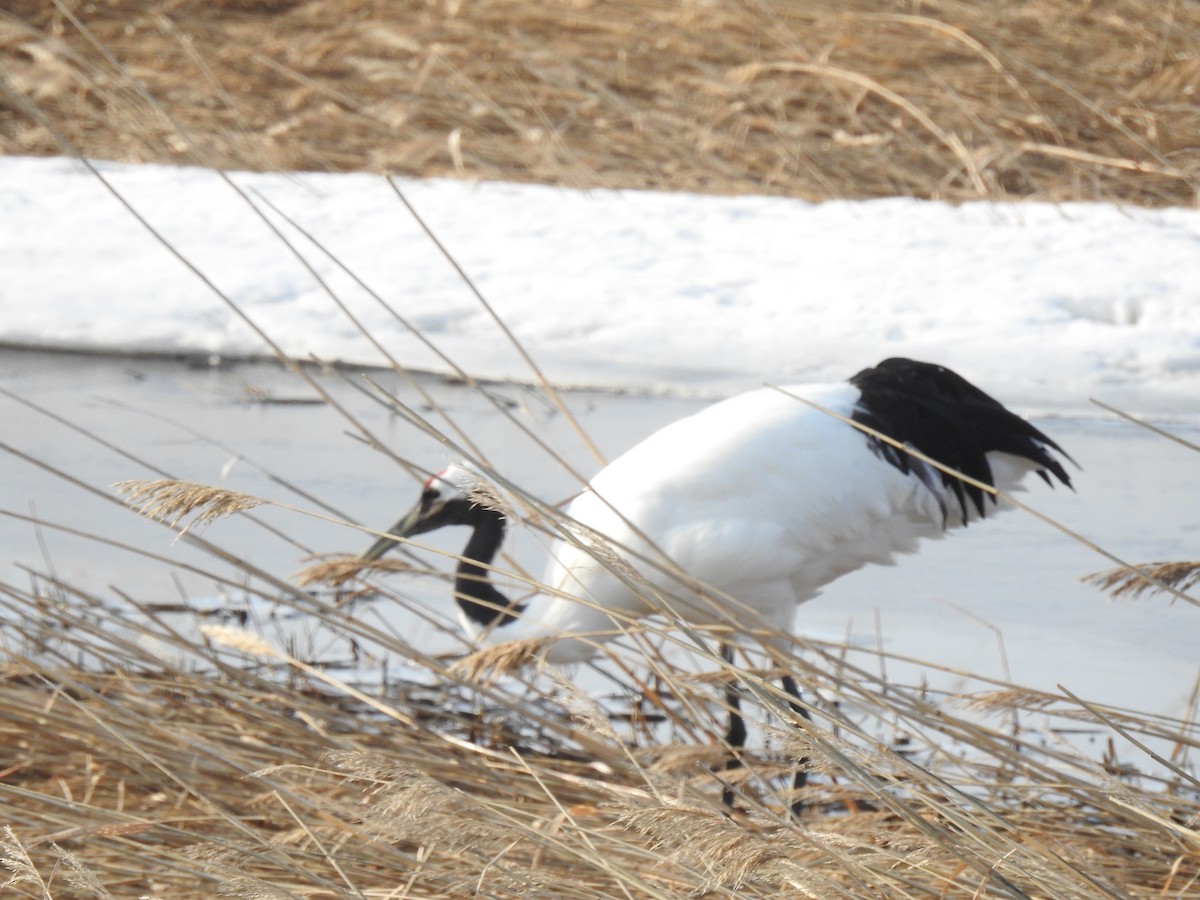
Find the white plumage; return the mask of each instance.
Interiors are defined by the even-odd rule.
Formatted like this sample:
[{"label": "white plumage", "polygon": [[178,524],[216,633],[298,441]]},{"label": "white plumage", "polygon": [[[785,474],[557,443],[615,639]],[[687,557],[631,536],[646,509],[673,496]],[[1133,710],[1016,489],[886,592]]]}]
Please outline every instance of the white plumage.
[{"label": "white plumage", "polygon": [[[552,548],[544,582],[550,588],[519,608],[497,591],[476,561],[490,565],[504,536],[503,514],[478,499],[479,474],[467,466],[453,466],[427,481],[418,506],[390,530],[401,539],[455,523],[473,528],[454,587],[465,623],[474,632],[489,628],[497,638],[560,636],[549,652],[550,660],[565,662],[590,656],[596,641],[620,632],[609,612],[634,619],[654,613],[661,602],[691,623],[730,625],[748,630],[790,627],[796,606],[845,573],[916,550],[918,542],[984,517],[994,503],[990,496],[796,399],[800,397],[877,430],[965,474],[1010,493],[1030,471],[1071,484],[1055,453],[1066,456],[1048,437],[955,374],[939,366],[893,358],[842,383],[756,390],[730,399],[662,428],[601,470],[565,512],[576,540],[559,540]],[[363,556],[374,560],[397,542],[385,537]]]}]

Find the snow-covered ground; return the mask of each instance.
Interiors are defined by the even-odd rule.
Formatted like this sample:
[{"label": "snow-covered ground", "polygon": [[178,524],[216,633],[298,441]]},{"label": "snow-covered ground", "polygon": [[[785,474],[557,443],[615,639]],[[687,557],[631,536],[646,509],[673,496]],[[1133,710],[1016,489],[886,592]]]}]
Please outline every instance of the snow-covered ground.
[{"label": "snow-covered ground", "polygon": [[[1088,415],[1091,396],[1147,413],[1192,419],[1200,411],[1200,210],[1148,210],[1099,205],[950,205],[903,199],[815,204],[779,198],[566,190],[537,186],[422,181],[401,183],[402,190],[552,381],[713,393],[769,382],[840,379],[889,355],[942,361],[1023,411]],[[418,227],[385,179],[368,175],[233,175],[243,195],[209,170],[98,164],[107,182],[287,354],[381,364],[385,359],[259,216],[276,224],[372,336],[408,367],[447,368],[396,317],[402,317],[455,362],[477,375],[529,379],[532,374],[489,315]],[[93,349],[196,350],[223,355],[269,352],[260,336],[126,211],[95,175],[71,160],[6,158],[0,169],[0,341]],[[380,295],[392,311],[369,297],[301,233],[266,207],[268,200]]]}]

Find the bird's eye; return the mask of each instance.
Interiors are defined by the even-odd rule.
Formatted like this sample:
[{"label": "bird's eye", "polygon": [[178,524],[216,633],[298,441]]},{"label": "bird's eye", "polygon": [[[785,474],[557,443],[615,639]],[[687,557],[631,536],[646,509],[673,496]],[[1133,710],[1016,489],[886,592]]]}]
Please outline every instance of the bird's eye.
[{"label": "bird's eye", "polygon": [[429,486],[423,490],[420,499],[420,508],[423,510],[429,510],[440,498],[440,494],[438,490]]}]

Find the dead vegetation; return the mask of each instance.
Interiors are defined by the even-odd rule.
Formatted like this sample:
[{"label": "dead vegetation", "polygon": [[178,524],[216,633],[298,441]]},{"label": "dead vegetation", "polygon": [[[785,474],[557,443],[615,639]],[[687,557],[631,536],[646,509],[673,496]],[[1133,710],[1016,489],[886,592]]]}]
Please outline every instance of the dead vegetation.
[{"label": "dead vegetation", "polygon": [[182,0],[10,2],[0,14],[0,151],[11,154],[83,153],[94,157],[261,170],[365,170],[406,175],[530,181],[584,188],[649,188],[724,193],[767,193],[819,199],[906,195],[945,199],[1111,200],[1146,205],[1196,205],[1200,178],[1200,9],[1195,2],[1034,0],[1001,4],[937,2],[628,2],[477,0],[227,0],[217,3]]},{"label": "dead vegetation", "polygon": [[[0,674],[0,820],[7,828],[0,849],[11,895],[43,898],[106,897],[688,897],[1200,897],[1200,785],[1194,766],[1200,742],[1194,695],[1186,721],[1098,705],[1067,692],[1048,694],[976,676],[955,696],[883,676],[896,662],[875,651],[817,641],[797,641],[797,654],[775,661],[797,675],[813,703],[813,722],[798,717],[776,686],[780,668],[730,667],[711,646],[700,672],[679,665],[678,634],[631,634],[605,662],[616,690],[597,698],[540,661],[537,643],[503,645],[459,659],[429,656],[402,637],[381,632],[338,595],[325,598],[279,584],[255,599],[351,640],[357,661],[346,673],[270,638],[259,614],[185,629],[155,608],[110,604],[39,572],[31,591],[0,584],[8,663]],[[194,541],[186,517],[254,514],[255,505],[189,483],[149,483],[126,500],[134,508],[157,503],[156,520]],[[718,685],[733,681],[771,714],[756,725],[768,740],[747,754],[745,767],[727,771]],[[790,775],[800,758],[811,771],[802,820],[790,818]],[[401,661],[418,679],[361,675],[384,655]],[[327,564],[340,581],[374,572]],[[734,813],[720,805],[726,784],[739,796]],[[188,652],[189,663],[170,664],[164,647]]]},{"label": "dead vegetation", "polygon": [[[0,741],[6,762],[0,796],[7,833],[3,852],[14,896],[47,897],[648,897],[1200,897],[1200,786],[1185,773],[1200,741],[1196,727],[1009,687],[971,698],[972,712],[835,662],[846,648],[812,646],[818,662],[804,668],[805,682],[840,701],[822,705],[817,724],[776,725],[776,750],[760,753],[736,780],[742,810],[729,817],[718,804],[723,753],[710,736],[720,730],[709,684],[695,683],[660,658],[651,661],[658,690],[640,689],[638,704],[694,737],[664,744],[622,723],[560,678],[550,685],[532,673],[504,688],[466,683],[453,669],[436,667],[434,685],[396,683],[375,689],[368,704],[346,686],[310,677],[312,669],[261,669],[263,640],[228,629],[211,647],[215,663],[223,645],[252,654],[204,673],[168,670],[114,638],[106,650],[121,663],[109,673],[47,666],[27,657],[7,665],[0,683]],[[1150,760],[1089,759],[1054,734],[1116,730],[1167,750],[1166,779],[1148,774]],[[813,759],[814,783],[806,791],[811,811],[799,826],[788,819],[779,786],[799,752]],[[749,670],[738,675],[750,690],[765,691],[767,681]],[[709,709],[710,722],[687,719],[694,709]],[[68,603],[55,611],[67,621],[73,614]],[[35,599],[8,597],[9,608]]]}]

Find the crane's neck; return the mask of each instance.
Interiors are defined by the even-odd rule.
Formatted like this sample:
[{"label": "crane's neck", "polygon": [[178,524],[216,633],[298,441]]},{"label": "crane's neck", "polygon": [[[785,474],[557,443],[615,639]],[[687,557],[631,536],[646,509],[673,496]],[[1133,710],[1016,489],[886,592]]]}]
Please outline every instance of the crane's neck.
[{"label": "crane's neck", "polygon": [[490,571],[486,568],[495,558],[503,541],[505,530],[505,517],[497,510],[478,505],[473,507],[473,530],[456,570],[454,588],[455,598],[466,616],[473,622],[481,626],[503,626],[514,620],[525,607],[505,597],[490,581]]}]

